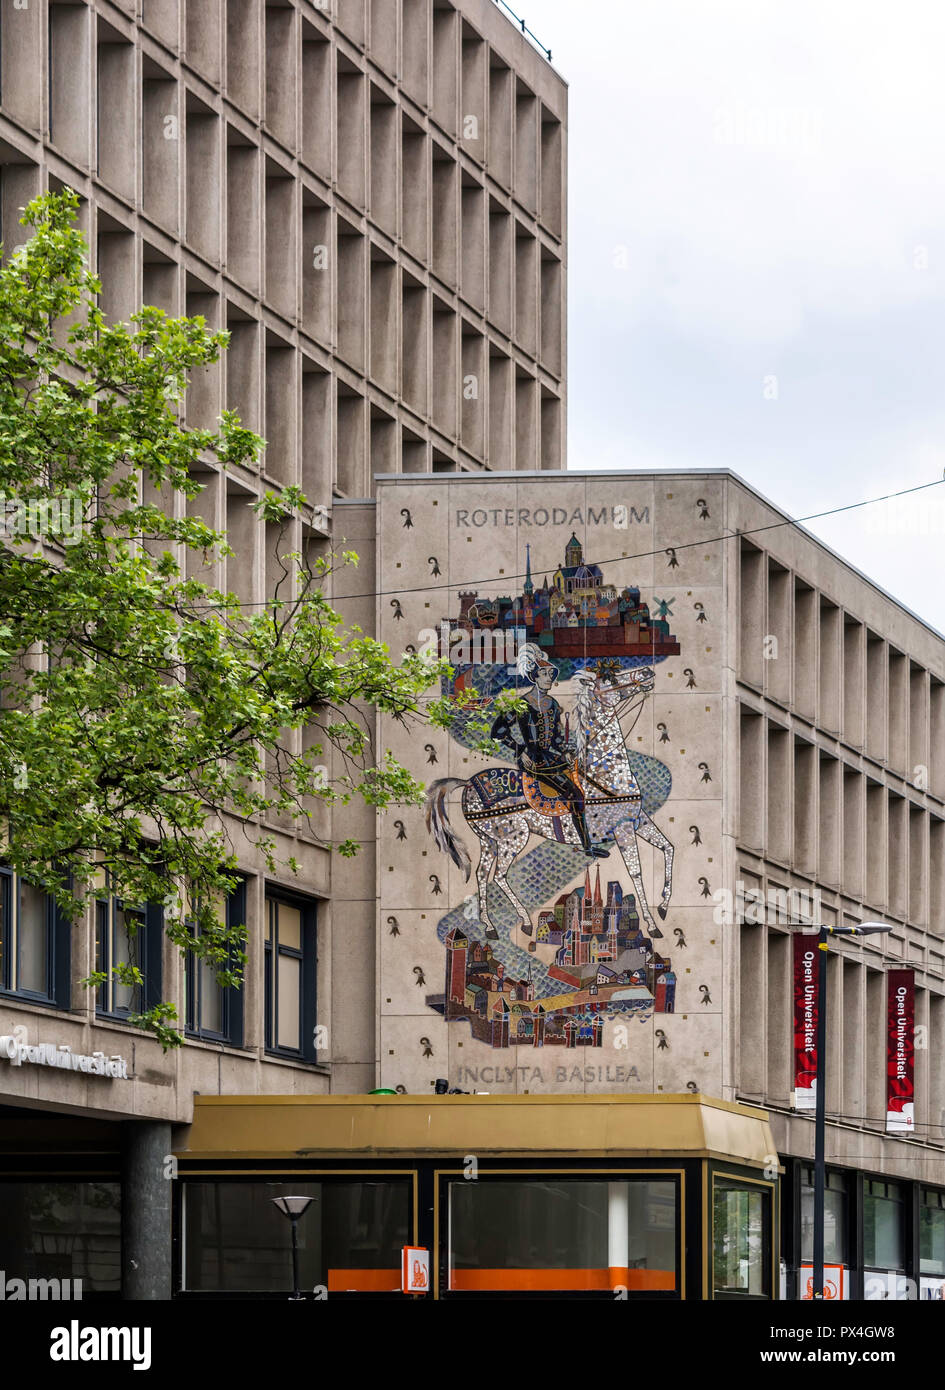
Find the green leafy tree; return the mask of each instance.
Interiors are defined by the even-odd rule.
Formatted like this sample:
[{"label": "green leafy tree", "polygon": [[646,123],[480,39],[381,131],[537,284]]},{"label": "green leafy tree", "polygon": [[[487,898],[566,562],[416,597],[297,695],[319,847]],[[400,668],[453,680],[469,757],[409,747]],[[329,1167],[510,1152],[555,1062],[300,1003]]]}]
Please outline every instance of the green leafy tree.
[{"label": "green leafy tree", "polygon": [[[233,553],[224,536],[193,515],[175,515],[174,495],[192,500],[202,489],[200,471],[254,464],[264,443],[227,410],[214,430],[183,427],[181,406],[191,373],[216,361],[228,341],[199,318],[173,318],[146,306],[126,324],[108,323],[99,305],[101,284],[88,268],[84,238],[75,225],[78,197],[70,190],[33,201],[21,221],[33,232],[0,271],[0,484],[4,510],[0,557],[0,814],[6,822],[5,862],[54,897],[73,921],[107,874],[108,891],[130,903],[164,901],[166,932],[181,950],[210,963],[223,986],[241,983],[246,927],[227,925],[217,905],[236,883],[234,825],[259,847],[271,872],[279,867],[278,840],[260,824],[272,812],[315,827],[320,806],[361,798],[374,807],[419,803],[423,788],[392,756],[371,746],[369,710],[448,726],[457,705],[430,695],[444,664],[424,653],[393,659],[386,646],[345,623],[325,595],[334,568],[357,563],[354,553],[334,554],[313,540],[301,551],[282,550],[292,517],[308,515],[306,500],[296,487],[262,497],[256,509],[284,538],[276,551],[282,575],[273,598],[255,608],[188,575],[188,551],[208,562]],[[169,1047],[180,1042],[174,1005],[166,1001],[132,1017]],[[139,968],[130,960],[111,967],[122,984],[142,984]],[[332,846],[341,855],[354,855],[359,846],[349,839]]]}]

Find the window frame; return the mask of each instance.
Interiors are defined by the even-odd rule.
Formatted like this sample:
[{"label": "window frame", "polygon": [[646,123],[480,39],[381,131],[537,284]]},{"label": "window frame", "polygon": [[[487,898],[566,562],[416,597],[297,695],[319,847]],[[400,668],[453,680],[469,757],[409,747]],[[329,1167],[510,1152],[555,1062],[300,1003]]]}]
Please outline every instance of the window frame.
[{"label": "window frame", "polygon": [[[267,885],[265,896],[265,919],[263,927],[264,1049],[268,1055],[308,1063],[318,1062],[315,1040],[317,997],[317,900],[287,891],[276,885]],[[278,1044],[278,969],[273,967],[281,954],[300,961],[299,1022],[300,1048],[294,1049]],[[275,925],[276,939],[271,941],[272,908],[280,903],[300,913],[300,950],[278,944],[278,920]]]},{"label": "window frame", "polygon": [[[95,895],[95,971],[107,971],[107,978],[96,989],[96,1016],[125,1022],[132,1014],[145,1012],[161,1000],[164,925],[162,905],[150,903],[142,905],[127,904],[127,911],[141,914],[141,923],[134,939],[139,942],[138,959],[127,963],[136,964],[143,976],[138,1007],[114,1005],[114,990],[124,988],[111,975],[114,958],[114,934],[116,914],[126,912],[125,900],[110,893],[107,889]],[[102,908],[106,911],[106,933],[107,951],[100,952]]]},{"label": "window frame", "polygon": [[[924,1259],[922,1254],[923,1218],[924,1211],[941,1213],[943,1223],[945,1223],[945,1191],[920,1183],[918,1195],[919,1217],[919,1236],[917,1246],[918,1273],[920,1278],[945,1278],[945,1262]],[[943,1263],[942,1270],[927,1270],[922,1268],[925,1263]]]},{"label": "window frame", "polygon": [[[671,1183],[674,1189],[674,1289],[626,1289],[627,1301],[682,1302],[687,1296],[687,1185],[692,1179],[682,1166],[669,1166],[613,1167],[513,1168],[499,1167],[479,1170],[475,1186],[480,1187],[490,1182],[559,1183],[570,1181],[604,1183],[614,1182]],[[435,1193],[435,1224],[440,1233],[439,1249],[434,1274],[436,1298],[463,1301],[491,1300],[497,1297],[513,1301],[536,1299],[613,1300],[612,1289],[550,1290],[475,1290],[451,1288],[450,1187],[452,1183],[467,1182],[467,1174],[463,1168],[441,1168],[434,1164]]]},{"label": "window frame", "polygon": [[[389,1168],[339,1167],[284,1171],[274,1169],[254,1172],[228,1171],[186,1171],[174,1185],[174,1244],[176,1248],[173,1276],[173,1298],[186,1301],[267,1300],[286,1300],[286,1287],[243,1290],[189,1287],[187,1262],[190,1243],[188,1229],[188,1189],[195,1185],[225,1187],[252,1186],[271,1189],[269,1197],[286,1193],[303,1185],[320,1185],[325,1197],[340,1186],[404,1186],[406,1201],[406,1226],[409,1243],[419,1244],[419,1182],[416,1164]],[[399,1286],[400,1270],[397,1271],[398,1287],[394,1289],[362,1287],[352,1287],[346,1278],[342,1287],[331,1288],[330,1268],[323,1272],[329,1276],[328,1293],[331,1300],[372,1301],[403,1298]],[[291,1242],[285,1219],[279,1216],[287,1273],[291,1270]],[[303,1241],[306,1237],[303,1215],[299,1231]],[[303,1298],[313,1298],[313,1293],[302,1286]],[[342,1267],[340,1273],[354,1272]]]},{"label": "window frame", "polygon": [[[902,1179],[873,1175],[868,1173],[864,1175],[862,1204],[863,1275],[884,1274],[906,1275],[908,1255],[907,1249],[908,1224],[910,1212],[910,1197],[908,1183]],[[899,1263],[895,1265],[883,1265],[867,1262],[867,1207],[870,1199],[895,1205],[898,1213],[898,1227]],[[881,1183],[885,1190],[882,1194],[870,1189]],[[890,1196],[889,1189],[895,1189],[896,1195]],[[872,1253],[876,1255],[874,1226],[874,1248]]]},{"label": "window frame", "polygon": [[[98,1170],[94,1165],[76,1170],[65,1163],[46,1167],[42,1164],[29,1174],[0,1174],[0,1211],[7,1214],[10,1189],[35,1189],[38,1197],[47,1201],[59,1201],[59,1189],[73,1189],[77,1220],[56,1232],[43,1227],[43,1217],[28,1215],[24,1224],[30,1246],[18,1251],[17,1276],[28,1279],[53,1279],[80,1284],[81,1292],[74,1295],[83,1302],[111,1302],[122,1298],[122,1279],[121,1236],[126,1190],[119,1171]],[[85,1221],[90,1210],[115,1212],[115,1230],[90,1231]],[[93,1200],[92,1189],[108,1189],[111,1203],[103,1205]],[[44,1244],[50,1237],[54,1248],[55,1271],[50,1268],[50,1254]],[[103,1279],[92,1270],[101,1271],[103,1263],[115,1276]],[[64,1248],[55,1250],[59,1241]],[[42,1243],[35,1243],[38,1234]]]},{"label": "window frame", "polygon": [[[774,1302],[778,1296],[778,1286],[774,1264],[774,1252],[776,1248],[777,1190],[774,1183],[727,1170],[712,1169],[707,1193],[708,1209],[705,1215],[706,1224],[707,1296],[711,1301],[741,1300],[759,1302]],[[749,1196],[756,1193],[762,1198],[762,1247],[760,1264],[763,1282],[763,1292],[753,1293],[746,1289],[720,1288],[716,1287],[715,1244],[715,1214],[718,1183],[730,1189],[739,1189]]]},{"label": "window frame", "polygon": [[[825,1264],[841,1264],[848,1274],[854,1265],[853,1252],[853,1228],[851,1192],[847,1174],[841,1169],[827,1168],[825,1172],[825,1214],[827,1209],[827,1192],[840,1193],[843,1225],[841,1242],[842,1257],[838,1262],[827,1253],[826,1231],[825,1236]],[[803,1162],[800,1166],[799,1207],[800,1227],[800,1265],[813,1264],[813,1253],[808,1257],[804,1252],[804,1193],[809,1190],[813,1196],[815,1175],[813,1165]]]},{"label": "window frame", "polygon": [[[191,1039],[221,1043],[228,1046],[243,1047],[243,989],[235,986],[222,987],[223,1030],[219,1031],[203,1026],[201,1021],[202,1005],[202,979],[201,962],[188,952],[184,961],[184,1034]],[[238,885],[227,897],[225,907],[225,920],[228,927],[246,923],[247,882],[241,875]],[[192,935],[195,928],[188,923]]]},{"label": "window frame", "polygon": [[44,992],[20,987],[19,980],[21,971],[20,890],[25,880],[9,866],[0,864],[0,895],[2,899],[3,923],[13,925],[13,950],[8,949],[9,937],[5,931],[0,937],[0,995],[59,1008],[68,1008],[71,1003],[71,925],[50,893],[44,893],[46,986]]}]

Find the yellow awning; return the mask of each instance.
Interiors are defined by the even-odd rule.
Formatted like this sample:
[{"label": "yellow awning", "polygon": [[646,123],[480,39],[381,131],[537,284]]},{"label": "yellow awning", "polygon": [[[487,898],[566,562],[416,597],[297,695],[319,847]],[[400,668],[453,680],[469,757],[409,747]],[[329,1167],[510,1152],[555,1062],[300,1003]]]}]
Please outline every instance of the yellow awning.
[{"label": "yellow awning", "polygon": [[311,1159],[384,1157],[405,1160],[434,1156],[475,1154],[479,1157],[578,1158],[656,1157],[721,1158],[760,1168],[771,1162],[775,1150],[766,1113],[760,1109],[697,1095],[473,1095],[426,1097],[408,1096],[197,1096],[186,1146],[178,1150],[179,1160]]}]

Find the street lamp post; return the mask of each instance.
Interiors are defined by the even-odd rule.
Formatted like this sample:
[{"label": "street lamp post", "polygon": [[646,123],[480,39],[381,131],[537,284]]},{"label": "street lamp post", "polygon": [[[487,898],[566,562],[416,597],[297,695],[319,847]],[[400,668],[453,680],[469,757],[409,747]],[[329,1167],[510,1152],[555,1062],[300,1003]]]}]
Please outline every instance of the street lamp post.
[{"label": "street lamp post", "polygon": [[816,1092],[814,1178],[813,1282],[812,1299],[824,1299],[825,1158],[826,1068],[827,962],[828,943],[831,936],[863,936],[889,931],[889,926],[880,923],[868,922],[857,926],[835,927],[820,925],[819,938]]},{"label": "street lamp post", "polygon": [[270,1199],[279,1211],[291,1221],[291,1228],[293,1272],[293,1293],[290,1301],[302,1300],[300,1288],[299,1271],[298,1222],[312,1201],[312,1197],[302,1196],[284,1196]]}]

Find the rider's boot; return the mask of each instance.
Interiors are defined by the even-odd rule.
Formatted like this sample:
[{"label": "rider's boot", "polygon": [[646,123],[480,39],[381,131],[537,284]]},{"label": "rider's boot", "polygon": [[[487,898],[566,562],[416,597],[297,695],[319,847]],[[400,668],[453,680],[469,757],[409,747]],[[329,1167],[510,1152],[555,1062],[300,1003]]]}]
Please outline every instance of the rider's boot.
[{"label": "rider's boot", "polygon": [[610,853],[610,847],[600,844],[595,844],[591,840],[585,817],[582,810],[574,809],[572,813],[572,820],[581,842],[582,849],[586,855],[590,857],[607,858]]}]

